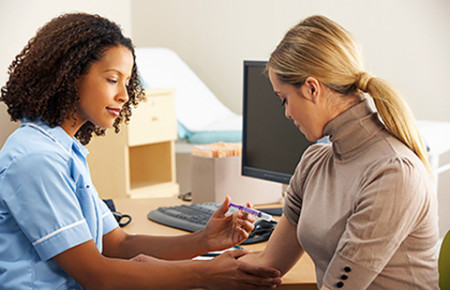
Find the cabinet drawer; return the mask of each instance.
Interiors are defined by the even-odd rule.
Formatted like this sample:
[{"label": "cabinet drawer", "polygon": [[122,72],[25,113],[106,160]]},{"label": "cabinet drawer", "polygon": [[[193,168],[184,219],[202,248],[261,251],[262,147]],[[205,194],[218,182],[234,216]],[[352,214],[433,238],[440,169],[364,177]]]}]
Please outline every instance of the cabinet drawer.
[{"label": "cabinet drawer", "polygon": [[128,141],[130,146],[142,145],[149,143],[153,143],[170,140],[175,140],[177,132],[175,110],[175,101],[173,95],[163,95],[159,96],[147,96],[147,100],[140,103],[137,108],[134,109],[128,127]]}]

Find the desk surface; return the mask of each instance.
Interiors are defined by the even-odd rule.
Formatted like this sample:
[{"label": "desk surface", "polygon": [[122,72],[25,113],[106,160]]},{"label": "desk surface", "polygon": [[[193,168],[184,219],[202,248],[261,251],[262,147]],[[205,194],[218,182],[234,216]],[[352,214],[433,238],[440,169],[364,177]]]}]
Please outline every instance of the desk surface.
[{"label": "desk surface", "polygon": [[[147,219],[147,215],[149,211],[160,206],[170,206],[182,204],[184,202],[176,198],[160,198],[156,199],[116,199],[114,200],[117,210],[124,214],[128,214],[132,216],[132,222],[123,229],[129,233],[142,234],[171,236],[184,234],[187,232],[159,224],[158,224]],[[315,271],[313,262],[306,253],[291,270],[282,278],[283,282],[279,288],[286,289],[317,289],[315,282]],[[252,251],[257,251],[262,249],[266,243],[260,243],[256,244],[243,246]]]}]

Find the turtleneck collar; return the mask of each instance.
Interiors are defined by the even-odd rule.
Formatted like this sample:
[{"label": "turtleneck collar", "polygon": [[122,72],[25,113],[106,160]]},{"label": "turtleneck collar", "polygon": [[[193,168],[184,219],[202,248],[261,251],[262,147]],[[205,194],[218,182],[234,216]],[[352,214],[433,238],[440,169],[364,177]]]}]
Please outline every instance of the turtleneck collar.
[{"label": "turtleneck collar", "polygon": [[384,127],[379,120],[377,114],[370,106],[367,100],[364,100],[341,114],[326,124],[324,128],[324,134],[330,136],[330,140],[332,143],[334,153],[342,158],[353,155],[352,151],[360,147],[384,128]]}]

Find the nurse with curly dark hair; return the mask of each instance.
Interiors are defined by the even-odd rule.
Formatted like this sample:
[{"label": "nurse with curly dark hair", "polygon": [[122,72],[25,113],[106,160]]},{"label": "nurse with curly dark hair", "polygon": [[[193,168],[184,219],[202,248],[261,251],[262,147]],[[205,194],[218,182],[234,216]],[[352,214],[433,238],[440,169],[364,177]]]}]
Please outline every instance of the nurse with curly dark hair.
[{"label": "nurse with curly dark hair", "polygon": [[245,254],[243,250],[231,251],[209,261],[192,261],[192,257],[214,250],[222,250],[242,242],[253,228],[253,219],[242,212],[226,215],[230,199],[226,198],[204,229],[195,233],[174,237],[157,237],[126,234],[118,225],[112,214],[100,199],[92,182],[86,160],[87,150],[82,146],[89,142],[93,134],[103,135],[106,128],[113,127],[118,133],[120,124],[129,120],[132,106],[136,106],[143,97],[143,91],[139,83],[133,45],[116,24],[100,16],[78,13],[63,15],[54,19],[41,28],[15,59],[9,69],[9,79],[1,91],[1,100],[6,104],[12,120],[21,122],[21,126],[9,137],[0,152],[0,284],[2,289],[111,289],[220,287],[233,288],[274,287],[280,283],[279,272],[273,268],[253,266],[235,258]]}]

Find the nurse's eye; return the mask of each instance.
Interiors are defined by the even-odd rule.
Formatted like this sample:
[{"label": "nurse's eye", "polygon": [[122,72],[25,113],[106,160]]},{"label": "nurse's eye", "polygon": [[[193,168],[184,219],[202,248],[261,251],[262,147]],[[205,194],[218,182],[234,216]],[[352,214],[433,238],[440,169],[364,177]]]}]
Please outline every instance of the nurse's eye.
[{"label": "nurse's eye", "polygon": [[108,81],[109,82],[113,84],[116,84],[118,81],[114,79],[107,79]]},{"label": "nurse's eye", "polygon": [[286,98],[285,97],[282,101],[281,106],[285,106],[286,102]]}]

